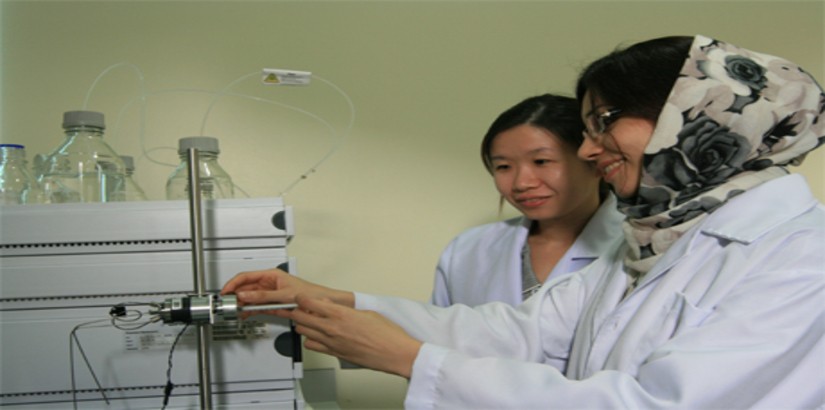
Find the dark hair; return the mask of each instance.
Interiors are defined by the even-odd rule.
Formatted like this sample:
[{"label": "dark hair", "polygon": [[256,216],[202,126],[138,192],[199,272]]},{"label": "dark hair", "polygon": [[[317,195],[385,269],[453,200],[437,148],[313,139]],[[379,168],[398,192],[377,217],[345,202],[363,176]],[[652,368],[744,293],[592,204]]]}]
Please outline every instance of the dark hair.
[{"label": "dark hair", "polygon": [[656,121],[687,58],[693,41],[693,37],[681,36],[669,36],[637,43],[625,49],[619,49],[591,63],[580,75],[576,87],[576,96],[581,107],[586,92],[590,91],[591,98],[598,96],[602,102],[616,108],[620,108],[624,115],[633,116]]},{"label": "dark hair", "polygon": [[575,150],[580,146],[583,140],[582,132],[584,128],[581,118],[577,101],[570,97],[547,94],[543,94],[525,99],[519,103],[500,114],[489,128],[483,139],[481,146],[481,154],[482,160],[488,172],[492,173],[491,149],[493,141],[498,134],[521,125],[530,125],[550,131]]}]

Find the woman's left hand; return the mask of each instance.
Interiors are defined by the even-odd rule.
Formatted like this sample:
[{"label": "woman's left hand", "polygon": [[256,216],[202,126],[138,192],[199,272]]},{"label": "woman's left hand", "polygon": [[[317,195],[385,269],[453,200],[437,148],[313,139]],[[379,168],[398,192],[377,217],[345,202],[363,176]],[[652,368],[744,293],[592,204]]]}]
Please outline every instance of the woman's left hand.
[{"label": "woman's left hand", "polygon": [[289,317],[295,322],[297,332],[307,337],[304,345],[307,349],[332,355],[361,366],[410,378],[412,367],[422,343],[409,335],[400,327],[376,312],[358,310],[338,304],[326,299],[303,295],[296,297],[298,308],[290,312]]}]

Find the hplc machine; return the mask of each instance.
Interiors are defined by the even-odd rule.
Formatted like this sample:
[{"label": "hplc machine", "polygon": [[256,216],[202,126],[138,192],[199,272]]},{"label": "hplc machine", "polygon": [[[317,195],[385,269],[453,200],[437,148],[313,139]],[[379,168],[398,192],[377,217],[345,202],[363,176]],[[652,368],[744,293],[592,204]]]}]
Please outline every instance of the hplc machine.
[{"label": "hplc machine", "polygon": [[[260,314],[243,321],[234,319],[234,299],[216,295],[225,282],[239,272],[277,267],[296,273],[285,248],[293,233],[291,208],[284,206],[281,198],[227,199],[202,201],[202,243],[204,287],[209,295],[193,295],[192,233],[188,201],[164,201],[0,206],[0,409],[114,408],[119,409],[199,408],[200,355],[207,355],[212,401],[217,408],[303,409],[304,405],[298,382],[303,375],[299,339],[286,320]],[[198,326],[188,324],[196,319],[210,323],[209,350],[205,353],[198,350]]]}]

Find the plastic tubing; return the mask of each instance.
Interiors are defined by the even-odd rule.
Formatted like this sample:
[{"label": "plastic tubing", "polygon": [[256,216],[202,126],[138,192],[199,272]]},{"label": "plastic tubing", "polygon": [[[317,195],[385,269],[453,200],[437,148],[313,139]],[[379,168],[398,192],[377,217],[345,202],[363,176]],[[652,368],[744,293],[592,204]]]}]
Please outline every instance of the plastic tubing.
[{"label": "plastic tubing", "polygon": [[136,100],[140,100],[139,127],[138,132],[142,155],[146,157],[151,161],[163,165],[171,165],[156,161],[148,155],[145,146],[145,134],[146,114],[147,98],[149,94],[146,89],[145,80],[144,76],[140,68],[131,63],[125,62],[121,62],[112,65],[102,71],[95,79],[87,92],[82,108],[86,111],[92,94],[98,83],[106,74],[115,69],[121,67],[127,67],[132,69],[137,75],[140,89],[140,94],[137,98],[127,102],[119,112],[116,118],[115,125],[111,134],[115,135],[122,116],[126,109]]},{"label": "plastic tubing", "polygon": [[[354,124],[356,112],[355,107],[351,99],[346,92],[332,82],[313,73],[311,77],[317,79],[326,84],[341,95],[345,100],[350,111],[350,121],[342,134],[338,135],[338,140],[328,152],[316,163],[298,177],[285,188],[279,192],[279,196],[284,196],[299,183],[308,178],[309,175],[313,173],[341,147],[344,141],[349,134]],[[290,105],[262,98],[255,97],[243,94],[232,93],[228,91],[237,84],[251,77],[260,75],[259,70],[239,77],[231,82],[220,91],[216,93],[204,115],[201,126],[201,135],[205,135],[207,119],[218,100],[224,96],[234,96],[248,98],[257,101],[270,103],[284,107],[309,116],[320,122],[329,128],[333,136],[336,136],[335,130],[329,123],[318,116],[309,112]]]},{"label": "plastic tubing", "polygon": [[[337,137],[337,141],[329,151],[317,162],[292,182],[279,192],[279,196],[284,196],[299,183],[313,173],[341,147],[351,131],[355,121],[356,109],[350,97],[339,87],[332,82],[315,74],[312,77],[328,85],[343,97],[350,111],[350,117],[349,122],[341,134],[335,133],[335,128],[327,121],[313,113],[294,106],[273,100],[246,94],[236,93],[230,91],[235,85],[253,76],[259,75],[260,72],[249,73],[239,77],[228,84],[219,91],[213,91],[202,89],[172,89],[153,92],[147,92],[143,72],[135,65],[124,61],[110,66],[101,72],[94,81],[87,92],[83,105],[83,110],[87,109],[90,98],[99,81],[107,74],[114,69],[125,66],[133,69],[138,77],[140,89],[140,95],[136,98],[127,102],[119,111],[113,128],[113,135],[118,130],[121,119],[134,102],[140,101],[139,140],[143,157],[156,164],[171,167],[178,165],[155,160],[151,155],[152,151],[163,150],[177,150],[173,147],[155,147],[147,150],[145,142],[146,108],[148,97],[168,93],[179,93],[183,92],[213,94],[213,98],[204,115],[201,125],[201,135],[205,135],[205,131],[207,120],[218,100],[225,96],[249,99],[254,101],[276,105],[289,109],[307,116],[317,121],[329,129],[332,136]],[[244,195],[249,196],[241,187],[235,185]]]},{"label": "plastic tubing", "polygon": [[[121,62],[112,65],[102,71],[95,79],[87,92],[86,96],[83,103],[82,109],[87,110],[90,98],[99,81],[107,74],[114,69],[121,67],[127,67],[132,69],[137,76],[140,90],[140,96],[136,99],[140,100],[139,141],[144,155],[146,154],[145,143],[145,132],[147,97],[148,94],[146,90],[145,79],[143,74],[139,67],[131,63],[125,62]],[[114,130],[116,130],[124,111],[122,108],[116,119]],[[129,101],[125,106],[132,105]]]},{"label": "plastic tubing", "polygon": [[350,120],[344,131],[340,136],[337,143],[328,151],[326,155],[319,160],[315,165],[311,167],[283,190],[279,194],[280,196],[284,196],[295,186],[300,182],[306,179],[309,175],[313,173],[344,144],[343,143],[350,133],[355,121],[356,111],[354,104],[346,92],[345,92],[332,82],[314,74],[313,73],[312,77],[324,82],[338,92],[345,100],[350,110]]}]

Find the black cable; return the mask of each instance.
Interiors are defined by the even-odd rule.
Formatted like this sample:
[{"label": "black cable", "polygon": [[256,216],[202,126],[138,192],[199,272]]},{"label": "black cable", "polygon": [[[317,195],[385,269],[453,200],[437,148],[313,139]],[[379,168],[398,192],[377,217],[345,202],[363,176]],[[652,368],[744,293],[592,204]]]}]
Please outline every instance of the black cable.
[{"label": "black cable", "polygon": [[171,381],[171,373],[173,365],[172,359],[174,350],[182,335],[188,328],[189,325],[188,322],[178,334],[173,343],[170,349],[168,360],[167,377],[167,381],[164,390],[164,394],[163,405],[162,410],[166,408],[172,392],[174,385]]},{"label": "black cable", "polygon": [[[77,410],[77,393],[74,363],[74,347],[75,343],[100,393],[107,405],[111,404],[83,348],[77,333],[77,331],[83,328],[87,328],[91,325],[107,321],[111,321],[110,325],[101,325],[96,327],[106,327],[111,326],[117,329],[125,331],[136,330],[156,322],[161,318],[154,318],[142,323],[135,323],[144,316],[140,311],[135,310],[127,311],[124,306],[132,306],[147,305],[140,303],[122,303],[112,307],[109,313],[111,319],[103,319],[82,323],[74,327],[70,334],[70,374],[71,380],[73,408]],[[119,324],[116,322],[123,322],[131,324],[127,327]],[[128,317],[129,312],[136,313],[136,316],[132,318]]]},{"label": "black cable", "polygon": [[[125,311],[122,313],[116,313],[110,312],[111,318],[111,325],[119,330],[128,331],[132,331],[140,329],[150,324],[157,322],[161,320],[160,316],[153,317],[144,322],[138,322],[143,316],[142,312],[135,310],[130,311]],[[128,315],[129,312],[137,313],[135,317],[131,318]],[[117,322],[122,322],[128,324],[127,326]]]}]

